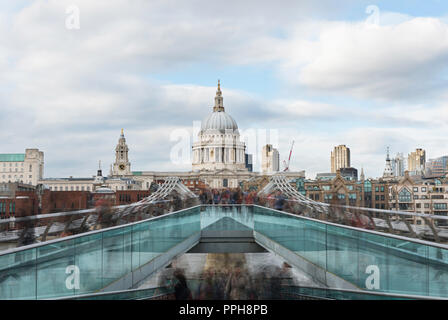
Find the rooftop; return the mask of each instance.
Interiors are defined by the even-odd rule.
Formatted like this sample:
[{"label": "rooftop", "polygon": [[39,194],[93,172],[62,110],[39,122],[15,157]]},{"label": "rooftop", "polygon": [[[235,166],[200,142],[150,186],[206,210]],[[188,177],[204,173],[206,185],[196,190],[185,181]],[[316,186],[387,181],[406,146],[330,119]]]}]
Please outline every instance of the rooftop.
[{"label": "rooftop", "polygon": [[25,159],[25,154],[0,154],[0,162],[23,162]]}]

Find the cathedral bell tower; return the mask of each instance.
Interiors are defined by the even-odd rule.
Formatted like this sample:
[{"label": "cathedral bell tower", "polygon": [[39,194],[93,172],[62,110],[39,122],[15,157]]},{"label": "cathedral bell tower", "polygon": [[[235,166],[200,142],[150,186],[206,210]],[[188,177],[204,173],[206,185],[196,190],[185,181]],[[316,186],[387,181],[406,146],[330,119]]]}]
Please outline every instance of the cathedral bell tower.
[{"label": "cathedral bell tower", "polygon": [[131,165],[128,158],[128,153],[129,149],[126,143],[125,137],[124,136],[123,129],[121,129],[121,134],[117,145],[115,149],[116,154],[112,172],[114,176],[126,175],[130,175],[131,173],[131,169],[130,167]]}]

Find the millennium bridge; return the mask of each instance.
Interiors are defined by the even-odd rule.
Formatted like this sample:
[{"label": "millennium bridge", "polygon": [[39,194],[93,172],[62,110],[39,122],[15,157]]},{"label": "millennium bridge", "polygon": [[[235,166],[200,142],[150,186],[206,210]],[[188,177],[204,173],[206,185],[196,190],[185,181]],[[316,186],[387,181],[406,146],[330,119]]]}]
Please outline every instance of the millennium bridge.
[{"label": "millennium bridge", "polygon": [[[414,213],[332,205],[311,200],[299,193],[281,175],[277,175],[259,192],[260,202],[256,204],[230,205],[202,205],[196,196],[183,185],[177,177],[169,178],[152,196],[130,205],[113,207],[108,214],[96,209],[40,215],[0,221],[0,241],[16,241],[20,246],[0,252],[0,299],[173,299],[174,289],[170,284],[159,284],[155,279],[181,261],[197,255],[226,255],[242,257],[246,254],[267,254],[284,263],[310,281],[281,283],[278,299],[448,299],[448,235],[445,227],[447,217],[421,215],[426,222],[423,227],[410,224],[409,218],[420,214]],[[283,211],[273,209],[272,194],[279,191],[288,199]],[[188,285],[192,288],[200,286],[201,278],[187,277]],[[207,265],[216,267],[224,261],[209,259]],[[16,228],[10,230],[12,222]]]}]

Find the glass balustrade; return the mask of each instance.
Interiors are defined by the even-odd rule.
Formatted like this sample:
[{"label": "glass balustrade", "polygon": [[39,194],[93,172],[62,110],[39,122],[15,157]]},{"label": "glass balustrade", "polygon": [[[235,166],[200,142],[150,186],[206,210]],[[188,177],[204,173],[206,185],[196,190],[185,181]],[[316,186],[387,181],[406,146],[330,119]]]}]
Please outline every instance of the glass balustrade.
[{"label": "glass balustrade", "polygon": [[96,292],[147,263],[193,235],[200,231],[200,207],[196,207],[137,223],[88,233],[84,235],[69,237],[65,240],[58,240],[11,252],[6,252],[0,255],[0,299],[44,299],[85,294]]},{"label": "glass balustrade", "polygon": [[93,293],[98,291],[151,261],[202,230],[214,231],[255,231],[314,265],[354,285],[360,290],[384,293],[448,298],[448,251],[447,246],[329,223],[293,215],[258,206],[236,206],[224,205],[195,207],[145,221],[93,232],[60,240],[18,249],[0,255],[0,299],[44,299]]},{"label": "glass balustrade", "polygon": [[274,241],[305,259],[309,262],[353,284],[361,290],[423,296],[448,297],[448,248],[443,245],[432,244],[425,241],[419,241],[342,226],[291,215],[265,208],[256,206],[254,212],[254,230]]}]

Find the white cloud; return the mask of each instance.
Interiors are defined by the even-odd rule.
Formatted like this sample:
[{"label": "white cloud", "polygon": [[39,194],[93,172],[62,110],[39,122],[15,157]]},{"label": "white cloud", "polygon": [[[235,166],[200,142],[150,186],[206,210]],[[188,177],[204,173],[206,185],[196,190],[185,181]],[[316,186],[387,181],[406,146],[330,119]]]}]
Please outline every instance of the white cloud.
[{"label": "white cloud", "polygon": [[[235,1],[226,5],[209,1],[124,1],[75,1],[80,8],[81,30],[65,29],[66,7],[74,1],[32,1],[28,6],[17,12],[0,13],[0,116],[1,152],[21,152],[28,147],[39,147],[45,151],[47,174],[53,176],[84,175],[94,174],[99,159],[106,165],[112,162],[120,128],[125,127],[134,170],[189,169],[185,167],[174,168],[169,161],[170,146],[169,133],[178,128],[189,128],[194,120],[200,120],[210,112],[215,90],[214,86],[178,85],[158,82],[150,78],[153,72],[180,70],[195,63],[215,63],[224,67],[245,64],[270,63],[278,68],[291,83],[318,91],[343,93],[363,97],[401,100],[422,92],[430,92],[439,85],[437,76],[443,68],[448,48],[446,23],[433,18],[414,18],[398,14],[383,14],[380,27],[371,27],[361,23],[314,21],[303,18],[320,11],[301,1],[289,1],[281,6],[271,1]],[[445,128],[448,119],[445,104],[437,104],[429,113],[425,104],[399,104],[374,110],[351,108],[340,103],[324,103],[288,97],[270,99],[223,87],[226,110],[237,120],[241,130],[253,128],[281,129],[280,152],[287,154],[292,138],[296,138],[296,150],[293,156],[293,165],[310,173],[328,171],[330,150],[337,143],[347,143],[365,166],[382,167],[384,148],[391,134],[395,136],[397,149],[402,142],[403,150],[426,144],[434,153],[445,148],[435,131],[412,126]],[[334,10],[335,2],[329,1],[321,5],[326,13]],[[361,127],[368,120],[370,129],[362,130],[347,121],[357,121]],[[399,127],[393,132],[380,128],[381,124]]]},{"label": "white cloud", "polygon": [[288,39],[289,50],[284,50],[285,54],[283,58],[283,73],[291,82],[319,91],[327,91],[339,94],[343,93],[363,98],[380,99],[410,100],[419,95],[427,95],[444,83],[440,76],[442,71],[446,71],[446,63],[448,56],[448,25],[436,18],[413,18],[394,25],[373,25],[362,22],[353,23],[345,22],[322,22],[319,26],[313,22],[317,28],[315,32],[315,39],[309,40],[304,37],[303,33],[296,34],[296,38]]}]

